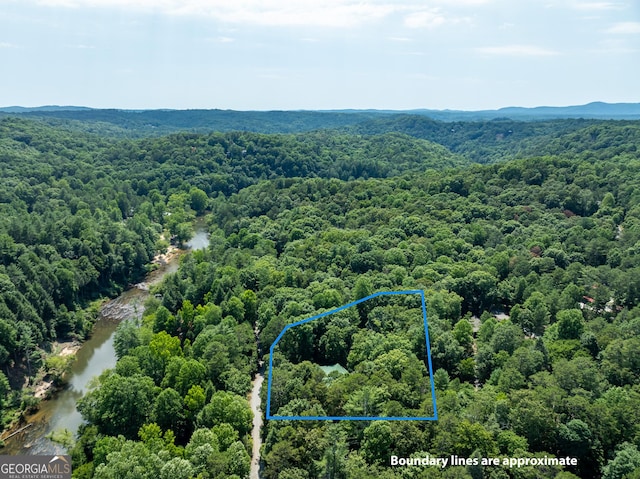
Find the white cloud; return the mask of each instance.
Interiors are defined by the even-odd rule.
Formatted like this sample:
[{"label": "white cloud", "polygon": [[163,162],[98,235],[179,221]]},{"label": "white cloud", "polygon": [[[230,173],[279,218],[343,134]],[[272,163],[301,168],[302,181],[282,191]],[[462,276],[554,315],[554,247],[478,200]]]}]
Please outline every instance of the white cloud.
[{"label": "white cloud", "polygon": [[619,3],[613,2],[587,2],[575,1],[571,3],[571,7],[577,10],[590,11],[602,11],[621,9],[624,6]]},{"label": "white cloud", "polygon": [[615,24],[606,30],[605,31],[606,33],[617,34],[640,34],[640,22],[620,22]]},{"label": "white cloud", "polygon": [[572,0],[551,0],[546,3],[545,7],[550,8],[569,8],[574,10],[590,12],[596,12],[616,10],[625,8],[624,4],[620,2],[604,1],[594,1]]},{"label": "white cloud", "polygon": [[352,27],[384,18],[393,13],[405,9],[406,5],[399,5],[387,0],[372,0],[366,1],[354,0],[229,0],[33,0],[40,5],[54,7],[83,8],[116,8],[141,11],[151,11],[177,15],[193,15],[208,16],[227,23],[272,26],[310,26],[333,27]]},{"label": "white cloud", "polygon": [[17,48],[17,45],[11,43],[5,42],[0,42],[0,49],[4,49]]},{"label": "white cloud", "polygon": [[[382,20],[396,14],[404,15],[404,25],[411,28],[433,28],[445,24],[456,24],[469,21],[469,19],[451,16],[443,11],[468,10],[495,2],[495,0],[431,0],[427,2],[420,0],[26,0],[41,6],[73,8],[112,8],[124,10],[160,13],[170,15],[193,15],[210,17],[222,22],[238,25],[323,27],[353,27]],[[439,5],[435,8],[424,5]]]},{"label": "white cloud", "polygon": [[234,38],[226,36],[219,36],[212,40],[215,41],[217,43],[232,43],[236,40]]},{"label": "white cloud", "polygon": [[437,3],[451,7],[455,8],[460,7],[468,7],[485,5],[489,4],[494,3],[495,0],[433,0],[429,3]]},{"label": "white cloud", "polygon": [[558,55],[559,52],[532,45],[526,45],[515,44],[511,45],[506,45],[491,47],[482,47],[475,49],[480,53],[488,55],[511,56],[536,56],[540,57],[545,56],[551,56]]},{"label": "white cloud", "polygon": [[410,13],[405,17],[404,22],[405,26],[412,28],[423,28],[432,29],[443,25],[447,22],[446,18],[438,8],[433,10],[427,10]]},{"label": "white cloud", "polygon": [[416,11],[410,11],[404,18],[404,24],[407,28],[416,29],[435,29],[447,25],[471,24],[471,20],[469,17],[457,16],[444,11],[440,8],[427,9],[421,8]]}]

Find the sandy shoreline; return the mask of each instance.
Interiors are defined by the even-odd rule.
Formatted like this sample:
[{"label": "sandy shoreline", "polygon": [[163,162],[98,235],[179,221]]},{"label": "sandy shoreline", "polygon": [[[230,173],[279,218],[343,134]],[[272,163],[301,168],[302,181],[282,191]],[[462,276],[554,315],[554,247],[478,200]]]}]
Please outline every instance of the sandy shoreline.
[{"label": "sandy shoreline", "polygon": [[[41,400],[47,398],[50,393],[54,392],[56,388],[53,379],[50,374],[43,372],[44,374],[42,378],[32,386],[34,397]],[[82,346],[82,343],[78,341],[69,341],[67,342],[54,342],[52,345],[53,352],[49,357],[57,356],[63,358],[68,358],[71,356],[75,355]]]},{"label": "sandy shoreline", "polygon": [[[53,378],[43,369],[40,370],[35,379],[35,383],[27,388],[38,401],[46,400],[58,389]],[[74,340],[75,341],[57,342],[52,342],[52,353],[47,356],[52,357],[57,356],[63,358],[68,358],[76,354],[82,346],[81,342]],[[25,426],[24,417],[24,410],[18,417],[9,424],[0,434],[0,441],[8,438]]]},{"label": "sandy shoreline", "polygon": [[151,263],[161,265],[165,265],[173,260],[175,256],[179,254],[182,250],[177,247],[173,245],[169,245],[165,253],[156,254],[153,259]]}]

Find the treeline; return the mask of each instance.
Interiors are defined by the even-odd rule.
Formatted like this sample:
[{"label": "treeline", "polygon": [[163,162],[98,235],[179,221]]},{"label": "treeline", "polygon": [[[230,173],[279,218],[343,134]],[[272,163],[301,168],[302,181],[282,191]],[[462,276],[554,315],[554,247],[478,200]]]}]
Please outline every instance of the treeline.
[{"label": "treeline", "polygon": [[[11,113],[11,116],[42,121],[52,125],[70,127],[79,131],[93,131],[105,135],[116,137],[136,138],[149,136],[154,137],[185,131],[197,133],[241,131],[265,133],[298,133],[321,129],[337,128],[385,115],[381,112],[360,112],[284,111],[244,111],[222,110],[151,110],[133,111],[109,109],[60,109],[51,111],[37,110]],[[0,117],[5,115],[0,110]]]}]

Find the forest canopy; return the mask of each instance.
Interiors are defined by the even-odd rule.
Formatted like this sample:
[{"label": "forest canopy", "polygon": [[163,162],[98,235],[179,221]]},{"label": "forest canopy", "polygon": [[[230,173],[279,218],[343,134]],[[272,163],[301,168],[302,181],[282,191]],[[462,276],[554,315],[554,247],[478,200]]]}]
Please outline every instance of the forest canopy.
[{"label": "forest canopy", "polygon": [[[0,120],[0,406],[3,414],[21,405],[20,385],[10,381],[19,368],[29,377],[43,364],[51,341],[64,338],[85,338],[95,319],[94,299],[116,295],[145,276],[155,255],[168,245],[161,235],[178,243],[189,238],[193,217],[205,216],[211,236],[208,249],[185,255],[177,272],[167,276],[148,305],[140,326],[124,321],[116,334],[117,367],[104,373],[77,406],[87,421],[72,452],[76,477],[121,477],[137,463],[142,477],[246,477],[249,467],[251,412],[246,397],[260,360],[267,360],[269,347],[285,326],[379,291],[423,290],[426,296],[434,376],[426,377],[424,345],[402,320],[410,308],[362,308],[318,325],[320,335],[302,327],[296,340],[281,343],[280,352],[286,378],[273,385],[279,411],[298,415],[369,408],[388,416],[424,409],[431,378],[435,382],[438,422],[267,422],[263,429],[265,478],[404,477],[402,469],[389,467],[389,457],[419,455],[474,457],[576,457],[577,466],[533,468],[420,468],[413,477],[574,477],[615,479],[640,475],[640,186],[640,123],[590,120],[461,122],[445,123],[409,115],[365,120],[357,125],[334,125],[306,133],[192,132],[132,139],[69,123],[7,117]],[[345,377],[325,373],[321,366],[339,363],[350,373]]]}]

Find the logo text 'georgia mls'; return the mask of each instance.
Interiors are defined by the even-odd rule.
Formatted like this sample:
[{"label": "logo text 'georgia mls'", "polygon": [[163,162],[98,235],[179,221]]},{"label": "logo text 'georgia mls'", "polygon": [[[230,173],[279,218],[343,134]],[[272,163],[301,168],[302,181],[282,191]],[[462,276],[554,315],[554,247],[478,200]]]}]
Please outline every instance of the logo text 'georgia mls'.
[{"label": "logo text 'georgia mls'", "polygon": [[71,463],[70,456],[66,455],[28,456],[23,455],[19,456],[0,456],[0,479],[71,479]]}]

